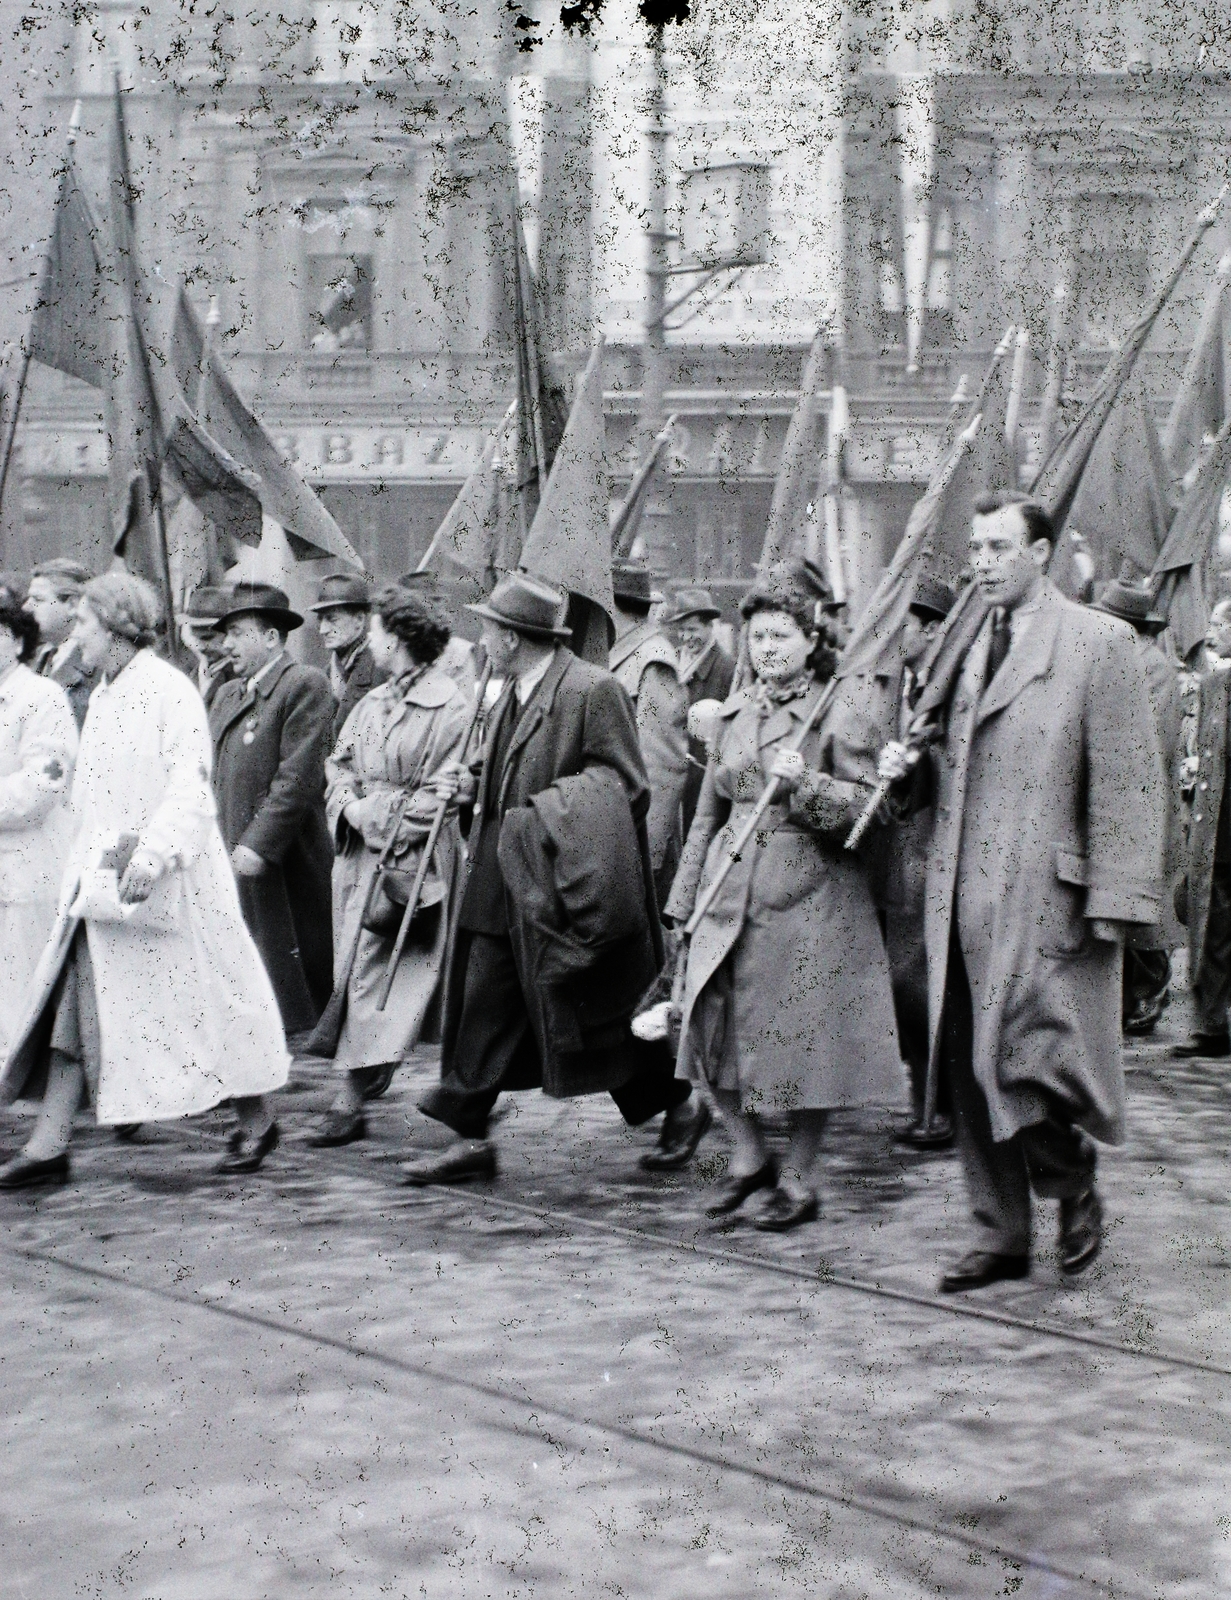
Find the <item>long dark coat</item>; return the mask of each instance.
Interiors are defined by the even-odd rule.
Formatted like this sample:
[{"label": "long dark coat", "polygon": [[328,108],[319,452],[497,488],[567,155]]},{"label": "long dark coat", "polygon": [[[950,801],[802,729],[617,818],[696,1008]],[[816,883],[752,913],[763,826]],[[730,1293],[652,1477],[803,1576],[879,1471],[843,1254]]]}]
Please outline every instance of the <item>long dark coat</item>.
[{"label": "long dark coat", "polygon": [[[476,837],[481,816],[495,809],[502,818],[563,778],[600,766],[614,771],[626,791],[636,827],[641,869],[642,927],[615,951],[604,955],[565,992],[538,980],[548,952],[545,939],[506,896],[511,942],[540,1057],[544,1092],[558,1098],[617,1089],[645,1066],[645,1048],[633,1040],[629,1027],[637,1002],[661,970],[663,951],[645,823],[651,796],[630,699],[612,675],[560,649],[522,715],[500,772],[485,759],[480,774],[472,839]],[[461,1016],[465,942],[456,940],[456,918],[446,967],[444,1059],[449,1060]],[[489,718],[489,740],[513,692],[511,684]],[[575,1035],[580,1026],[582,1049],[563,1049],[558,1041]],[[587,1009],[596,1016],[594,1029],[587,1026]],[[456,896],[459,913],[464,896]]]},{"label": "long dark coat", "polygon": [[1091,937],[1090,919],[1152,924],[1159,919],[1166,801],[1161,759],[1136,640],[1125,623],[1069,601],[1047,580],[1025,615],[1019,611],[1011,651],[993,681],[985,683],[992,625],[989,616],[970,648],[949,704],[945,743],[932,753],[937,815],[928,860],[926,919],[931,1050],[938,1053],[954,914],[971,990],[974,1024],[973,1071],[986,1097],[994,1140],[1004,1140],[1045,1117],[1050,1093],[1071,1108],[1073,1120],[1101,1141],[1116,1142],[1123,1136],[1124,1092],[1120,1037],[1121,955],[1117,945]]},{"label": "long dark coat", "polygon": [[325,674],[283,657],[252,693],[240,680],[223,685],[209,710],[215,753],[213,778],[222,834],[229,852],[242,843],[269,864],[260,877],[237,879],[244,917],[266,964],[288,1035],[312,1029],[332,989],[331,879],[333,852],[325,811],[325,761],[333,745],[333,697]]},{"label": "long dark coat", "polygon": [[[900,1102],[903,1088],[887,960],[871,894],[860,861],[843,846],[874,787],[877,732],[849,701],[836,697],[804,743],[805,775],[791,797],[770,807],[691,939],[683,1005],[680,1071],[741,1095],[744,1110],[823,1108]],[[713,879],[768,782],[768,770],[779,753],[793,743],[822,690],[813,687],[807,695],[762,713],[752,689],[729,697],[667,911],[678,923],[691,916],[700,890]],[[718,1022],[705,990],[724,976],[729,959],[730,1013]]]},{"label": "long dark coat", "polygon": [[[725,701],[731,692],[736,662],[714,637],[705,649],[691,671],[684,669],[681,680],[690,707],[703,700]],[[705,740],[689,735],[689,762],[682,795],[683,835],[686,839],[694,817],[708,758]]]},{"label": "long dark coat", "polygon": [[366,695],[375,687],[385,682],[388,675],[377,667],[366,642],[355,656],[348,672],[338,672],[344,684],[341,695],[337,698],[333,729],[333,741],[336,746],[349,715]]},{"label": "long dark coat", "polygon": [[1189,972],[1195,976],[1199,972],[1207,938],[1218,823],[1226,785],[1228,750],[1228,715],[1231,702],[1231,667],[1220,666],[1200,677],[1197,734],[1198,766],[1189,834],[1188,901]]}]

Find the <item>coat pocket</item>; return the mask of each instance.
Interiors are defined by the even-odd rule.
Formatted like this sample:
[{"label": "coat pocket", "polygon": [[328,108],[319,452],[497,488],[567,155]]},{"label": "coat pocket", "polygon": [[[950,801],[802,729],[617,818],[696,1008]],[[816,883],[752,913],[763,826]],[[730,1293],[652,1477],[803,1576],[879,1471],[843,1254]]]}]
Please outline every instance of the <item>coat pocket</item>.
[{"label": "coat pocket", "polygon": [[1050,885],[1042,921],[1041,955],[1050,959],[1069,959],[1084,954],[1088,948],[1088,926],[1084,915],[1088,874],[1088,862],[1085,854],[1057,843],[1054,847],[1054,883]]}]

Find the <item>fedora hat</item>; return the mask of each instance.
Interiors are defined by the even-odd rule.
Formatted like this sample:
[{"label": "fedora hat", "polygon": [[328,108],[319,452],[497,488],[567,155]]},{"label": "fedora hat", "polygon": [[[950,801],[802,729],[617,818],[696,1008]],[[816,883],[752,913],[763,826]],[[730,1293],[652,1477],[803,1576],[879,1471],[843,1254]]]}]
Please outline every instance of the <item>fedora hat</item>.
[{"label": "fedora hat", "polygon": [[952,587],[938,578],[924,574],[918,580],[908,609],[918,615],[939,620],[946,618],[956,601],[956,594]]},{"label": "fedora hat", "polygon": [[721,616],[721,609],[715,605],[710,591],[703,588],[680,588],[674,598],[674,609],[667,620],[673,624],[691,617],[697,617],[703,620],[714,620]]},{"label": "fedora hat", "polygon": [[564,597],[549,585],[524,572],[514,572],[501,579],[486,602],[467,605],[465,610],[531,638],[565,640],[571,637],[570,630],[559,625],[557,620],[564,604]]},{"label": "fedora hat", "polygon": [[199,630],[212,628],[226,612],[230,599],[229,591],[221,587],[202,585],[193,590],[182,613],[182,619],[193,623]]},{"label": "fedora hat", "polygon": [[317,601],[309,609],[318,614],[332,609],[345,608],[368,610],[371,604],[371,591],[368,581],[360,575],[347,573],[327,576],[319,584]]},{"label": "fedora hat", "polygon": [[1167,627],[1167,619],[1154,611],[1154,597],[1146,586],[1117,578],[1110,581],[1092,608],[1126,621],[1138,631],[1148,634],[1157,634]]},{"label": "fedora hat", "polygon": [[628,560],[615,560],[612,565],[612,589],[614,598],[618,601],[623,600],[649,608],[652,602],[653,587],[649,568],[644,563]]},{"label": "fedora hat", "polygon": [[289,632],[301,627],[303,620],[302,616],[290,609],[287,594],[277,586],[261,583],[239,583],[230,591],[224,611],[218,621],[218,626],[223,627],[232,619],[246,615],[256,615],[266,619],[274,626]]}]

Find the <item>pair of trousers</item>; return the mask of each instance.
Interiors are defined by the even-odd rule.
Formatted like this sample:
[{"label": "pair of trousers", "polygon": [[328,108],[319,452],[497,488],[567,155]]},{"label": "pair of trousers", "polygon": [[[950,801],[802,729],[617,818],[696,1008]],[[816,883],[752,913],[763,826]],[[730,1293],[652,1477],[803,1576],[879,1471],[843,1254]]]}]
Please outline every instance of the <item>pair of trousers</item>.
[{"label": "pair of trousers", "polygon": [[[543,1072],[510,939],[462,930],[458,939],[467,941],[461,1010],[457,1030],[442,1064],[442,1080],[420,1103],[420,1110],[467,1138],[486,1138],[490,1113],[502,1092],[539,1086]],[[685,1102],[691,1093],[691,1084],[676,1078],[668,1045],[637,1044],[643,1063],[622,1085],[608,1091],[625,1121],[634,1127]]]},{"label": "pair of trousers", "polygon": [[976,1248],[1002,1255],[1028,1255],[1032,1236],[1031,1191],[1043,1198],[1075,1198],[1093,1185],[1098,1157],[1092,1140],[1073,1123],[1067,1108],[1053,1095],[1046,1119],[1022,1129],[1007,1141],[994,1141],[986,1097],[973,1072],[973,1012],[968,977],[955,925],[951,938],[942,1024],[942,1063],[948,1082],[957,1139],[973,1214],[981,1236]]},{"label": "pair of trousers", "polygon": [[1213,1035],[1226,1033],[1228,1029],[1228,1010],[1231,1003],[1231,862],[1216,860],[1213,867],[1210,889],[1210,900],[1201,960],[1192,984],[1196,1026],[1198,1033]]}]

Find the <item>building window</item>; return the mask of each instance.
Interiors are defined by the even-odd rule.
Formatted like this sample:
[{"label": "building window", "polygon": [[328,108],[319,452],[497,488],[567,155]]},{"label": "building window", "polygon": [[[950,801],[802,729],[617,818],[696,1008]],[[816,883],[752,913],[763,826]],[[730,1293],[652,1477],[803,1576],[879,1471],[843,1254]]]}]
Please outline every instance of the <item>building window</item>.
[{"label": "building window", "polygon": [[307,285],[308,341],[313,349],[328,352],[344,350],[365,351],[370,348],[372,303],[372,289],[374,278],[372,256],[364,254],[311,255],[308,259]]}]

